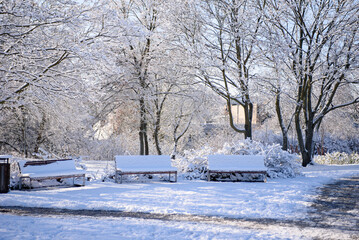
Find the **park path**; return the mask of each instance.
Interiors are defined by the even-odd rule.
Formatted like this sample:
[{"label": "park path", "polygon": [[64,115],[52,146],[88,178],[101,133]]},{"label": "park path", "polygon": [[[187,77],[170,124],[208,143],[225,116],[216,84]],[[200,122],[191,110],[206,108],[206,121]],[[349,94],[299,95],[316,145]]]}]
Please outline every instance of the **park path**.
[{"label": "park path", "polygon": [[359,239],[359,175],[354,177],[346,178],[341,178],[329,184],[325,185],[319,189],[319,193],[311,207],[311,212],[309,213],[310,219],[318,227],[330,229],[336,229],[342,231],[352,231],[354,239]]},{"label": "park path", "polygon": [[317,189],[318,195],[309,208],[307,219],[297,219],[247,218],[234,218],[215,216],[192,215],[172,214],[162,214],[139,212],[127,212],[99,210],[80,210],[58,209],[26,207],[0,207],[0,214],[9,214],[25,216],[57,216],[105,218],[131,218],[148,219],[166,221],[181,221],[214,224],[218,224],[258,230],[276,229],[276,231],[290,231],[294,228],[303,232],[303,236],[312,236],[313,239],[337,239],[337,236],[342,236],[342,239],[359,239],[359,176],[347,178],[340,178]]}]

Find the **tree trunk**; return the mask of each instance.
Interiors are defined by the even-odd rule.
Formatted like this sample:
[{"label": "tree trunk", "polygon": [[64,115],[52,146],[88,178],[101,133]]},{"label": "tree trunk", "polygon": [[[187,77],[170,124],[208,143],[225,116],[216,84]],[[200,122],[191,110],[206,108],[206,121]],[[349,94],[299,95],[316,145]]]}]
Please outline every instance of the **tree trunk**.
[{"label": "tree trunk", "polygon": [[182,131],[177,136],[177,132],[180,126],[181,121],[184,115],[182,113],[182,107],[180,110],[181,114],[176,118],[176,120],[173,131],[173,137],[174,145],[173,150],[171,155],[171,159],[175,159],[177,154],[177,149],[179,141],[185,134],[188,130],[192,121],[194,114],[194,112],[191,114],[189,119],[186,124],[186,125]]},{"label": "tree trunk", "polygon": [[[153,135],[157,152],[158,155],[162,155],[162,153],[160,145],[160,141],[159,137],[161,128],[161,117],[164,104],[172,87],[172,84],[167,90],[162,99],[159,98],[159,97],[155,100],[156,112],[156,116],[155,114],[156,119],[155,122],[155,126]],[[159,92],[157,88],[156,86],[156,92]]]},{"label": "tree trunk", "polygon": [[144,141],[143,132],[140,131],[139,134],[140,148],[140,155],[145,155],[144,152]]},{"label": "tree trunk", "polygon": [[278,119],[282,134],[282,150],[287,151],[288,149],[288,128],[285,126],[283,117],[280,104],[280,99],[281,101],[280,94],[280,90],[277,90],[276,93],[275,105],[276,109],[277,119]]},{"label": "tree trunk", "polygon": [[40,146],[44,141],[45,126],[47,121],[45,113],[42,113],[42,118],[38,129],[37,132],[38,135],[35,143],[34,150],[35,153],[39,153],[39,150]]},{"label": "tree trunk", "polygon": [[161,150],[159,138],[160,128],[161,119],[160,116],[161,113],[159,112],[156,113],[156,118],[155,127],[153,135],[154,139],[157,152],[158,155],[162,155],[162,151]]},{"label": "tree trunk", "polygon": [[27,110],[22,107],[21,110],[21,128],[22,134],[21,138],[22,144],[22,152],[25,157],[29,157],[29,151],[28,136],[28,117]]},{"label": "tree trunk", "polygon": [[303,157],[302,166],[305,167],[312,162],[313,154],[313,144],[314,128],[313,124],[311,122],[307,124],[305,132],[305,147],[306,151],[304,155],[302,154]]},{"label": "tree trunk", "polygon": [[302,155],[302,166],[305,167],[312,162],[313,144],[314,127],[311,121],[306,122],[305,138],[305,142],[304,140],[300,122],[300,111],[298,111],[298,107],[296,112],[295,119],[295,127],[296,125],[297,138],[301,155]]},{"label": "tree trunk", "polygon": [[282,150],[284,151],[288,151],[288,132],[282,132],[282,139],[283,137],[282,142],[283,140],[282,145]]},{"label": "tree trunk", "polygon": [[140,155],[149,155],[148,141],[147,132],[147,126],[146,111],[144,101],[144,100],[141,96],[140,101],[140,130],[139,134],[140,146]]},{"label": "tree trunk", "polygon": [[229,118],[229,122],[232,129],[239,133],[243,133],[246,140],[247,138],[252,139],[252,128],[253,108],[253,104],[251,103],[245,103],[244,105],[240,105],[243,107],[244,111],[245,122],[244,125],[244,129],[241,129],[236,126],[234,122],[233,114],[232,110],[231,99],[229,95],[228,95],[226,99],[227,103],[228,112]]},{"label": "tree trunk", "polygon": [[171,155],[171,159],[175,159],[177,154],[178,140],[180,139],[175,138],[175,140],[173,150]]},{"label": "tree trunk", "polygon": [[[146,130],[140,130],[139,136],[140,140],[140,155],[149,155],[148,139],[147,135]],[[143,125],[142,123],[141,125]]]},{"label": "tree trunk", "polygon": [[251,103],[246,103],[244,107],[245,121],[245,125],[244,127],[245,131],[244,135],[246,140],[248,138],[252,140],[252,127],[253,109],[253,104]]}]

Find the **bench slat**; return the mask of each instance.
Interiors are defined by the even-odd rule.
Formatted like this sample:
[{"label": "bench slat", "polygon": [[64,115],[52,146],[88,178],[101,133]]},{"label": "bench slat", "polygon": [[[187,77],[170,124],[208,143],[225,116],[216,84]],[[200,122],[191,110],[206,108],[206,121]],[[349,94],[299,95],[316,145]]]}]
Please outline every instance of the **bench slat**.
[{"label": "bench slat", "polygon": [[222,155],[219,154],[215,155],[208,155],[208,181],[210,181],[210,173],[236,173],[257,174],[264,174],[264,182],[266,181],[267,169],[264,164],[264,156],[256,155]]},{"label": "bench slat", "polygon": [[20,189],[22,188],[22,184],[24,179],[30,179],[30,190],[31,188],[31,180],[44,180],[49,179],[68,178],[72,178],[74,179],[79,177],[83,177],[83,185],[85,185],[85,171],[76,169],[74,159],[62,159],[60,160],[55,160],[33,161],[28,161],[22,160],[18,161],[20,172]]},{"label": "bench slat", "polygon": [[171,160],[170,156],[166,155],[120,155],[116,156],[115,155],[116,167],[117,170],[130,171],[142,170],[145,171],[150,169],[152,171],[159,170],[163,171],[168,170],[172,170],[176,171],[177,169],[171,166]]},{"label": "bench slat", "polygon": [[117,182],[119,182],[118,177],[120,175],[120,183],[122,183],[122,175],[139,174],[175,174],[175,183],[177,180],[177,169],[171,166],[171,160],[170,156],[166,155],[119,155],[115,157],[116,173],[115,177]]},{"label": "bench slat", "polygon": [[212,173],[254,173],[263,174],[268,172],[265,171],[240,171],[242,170],[236,171],[230,171],[214,170],[208,170]]}]

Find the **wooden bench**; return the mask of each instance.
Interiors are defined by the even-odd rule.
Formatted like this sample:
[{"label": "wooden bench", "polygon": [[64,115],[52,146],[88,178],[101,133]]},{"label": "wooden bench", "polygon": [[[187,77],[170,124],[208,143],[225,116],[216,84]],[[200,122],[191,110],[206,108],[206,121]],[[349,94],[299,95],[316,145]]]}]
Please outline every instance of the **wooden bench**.
[{"label": "wooden bench", "polygon": [[82,186],[86,185],[85,184],[85,171],[76,169],[75,165],[75,161],[72,159],[63,159],[59,160],[51,160],[31,161],[19,160],[18,163],[20,171],[20,182],[19,187],[21,191],[22,186],[25,179],[29,179],[29,188],[32,189],[31,181],[34,180],[38,181],[45,180],[57,179],[57,180],[65,178],[73,178],[73,185],[75,185],[75,178],[83,178],[83,182]]},{"label": "wooden bench", "polygon": [[166,155],[132,155],[134,156],[126,155],[119,155],[115,157],[115,163],[116,169],[115,178],[116,182],[122,183],[123,175],[146,174],[169,174],[169,180],[171,183],[171,174],[174,174],[175,178],[174,182],[177,182],[177,169],[171,166],[171,160],[170,156]]},{"label": "wooden bench", "polygon": [[208,155],[208,181],[211,181],[211,173],[227,173],[231,174],[234,173],[259,174],[263,175],[263,182],[266,182],[267,173],[267,169],[264,164],[264,156],[256,155]]}]

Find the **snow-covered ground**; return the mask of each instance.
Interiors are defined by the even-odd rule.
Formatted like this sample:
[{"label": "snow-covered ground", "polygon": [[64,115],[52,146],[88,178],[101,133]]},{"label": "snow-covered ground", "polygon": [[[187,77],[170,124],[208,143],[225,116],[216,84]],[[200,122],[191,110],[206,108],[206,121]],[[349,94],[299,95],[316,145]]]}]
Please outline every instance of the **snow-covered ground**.
[{"label": "snow-covered ground", "polygon": [[[306,219],[311,201],[315,198],[317,187],[343,176],[359,175],[359,165],[331,166],[315,165],[303,169],[304,175],[293,179],[269,179],[267,183],[227,182],[213,182],[180,180],[176,183],[160,182],[135,182],[120,184],[109,182],[87,182],[86,187],[62,188],[34,191],[14,191],[0,195],[0,206],[17,206],[50,208],[115,210],[154,213],[217,216],[246,219],[258,219],[262,218],[296,220]],[[309,238],[315,234],[315,230],[284,226],[262,226],[258,227],[231,225],[197,222],[182,221],[178,222],[146,219],[126,218],[80,217],[59,216],[55,217],[25,216],[14,216],[0,213],[0,239],[171,239],[302,239]],[[338,232],[339,236],[345,240],[346,234]],[[91,175],[91,165],[87,168]]]}]

